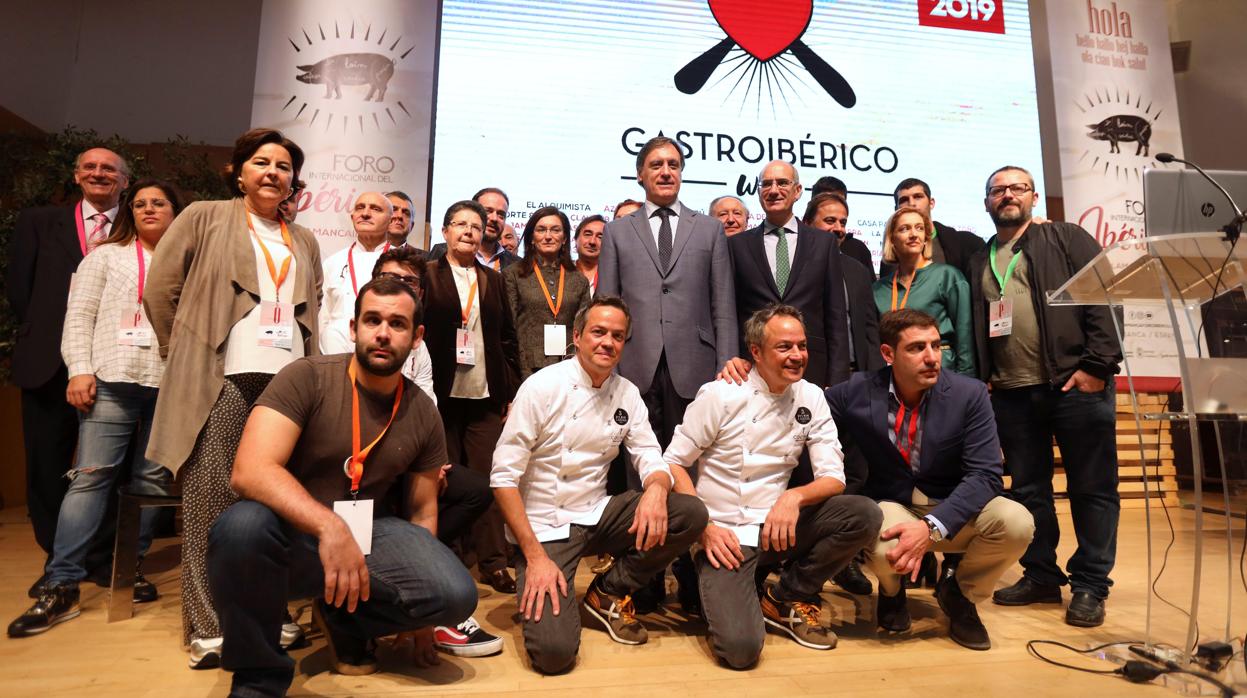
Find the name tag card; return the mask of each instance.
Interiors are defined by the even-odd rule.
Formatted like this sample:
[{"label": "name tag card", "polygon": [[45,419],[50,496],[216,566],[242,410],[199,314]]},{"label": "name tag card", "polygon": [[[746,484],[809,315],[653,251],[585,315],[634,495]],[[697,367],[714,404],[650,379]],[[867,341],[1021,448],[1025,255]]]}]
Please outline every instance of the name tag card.
[{"label": "name tag card", "polygon": [[546,356],[563,356],[567,347],[566,334],[566,326],[559,324],[546,324],[544,327],[544,352]]},{"label": "name tag card", "polygon": [[268,301],[261,301],[261,314],[257,340],[259,346],[264,347],[286,349],[292,349],[293,341],[294,304]]},{"label": "name tag card", "polygon": [[371,551],[373,516],[373,499],[363,500],[343,500],[334,502],[333,511],[346,522],[357,544],[364,555],[369,555]]},{"label": "name tag card", "polygon": [[989,303],[989,337],[1003,337],[1011,334],[1012,327],[1013,301],[1008,298],[1002,298],[998,301]]},{"label": "name tag card", "polygon": [[475,355],[473,337],[472,333],[466,329],[461,328],[456,330],[456,360],[458,365],[475,366]]},{"label": "name tag card", "polygon": [[124,346],[132,346],[146,348],[152,346],[153,331],[144,313],[141,305],[138,305],[133,313],[123,314],[118,332],[118,344]]}]

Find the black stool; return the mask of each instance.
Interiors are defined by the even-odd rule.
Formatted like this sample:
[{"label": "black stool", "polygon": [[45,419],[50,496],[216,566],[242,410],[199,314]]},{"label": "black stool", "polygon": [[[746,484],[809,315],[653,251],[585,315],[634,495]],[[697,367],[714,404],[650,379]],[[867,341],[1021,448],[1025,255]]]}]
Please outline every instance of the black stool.
[{"label": "black stool", "polygon": [[146,490],[132,489],[128,486],[122,487],[119,494],[119,503],[114,552],[114,562],[108,598],[107,622],[129,619],[133,616],[133,589],[136,579],[137,571],[141,513],[143,508],[156,507],[180,507],[182,503],[180,487],[172,484],[169,488],[161,490]]}]

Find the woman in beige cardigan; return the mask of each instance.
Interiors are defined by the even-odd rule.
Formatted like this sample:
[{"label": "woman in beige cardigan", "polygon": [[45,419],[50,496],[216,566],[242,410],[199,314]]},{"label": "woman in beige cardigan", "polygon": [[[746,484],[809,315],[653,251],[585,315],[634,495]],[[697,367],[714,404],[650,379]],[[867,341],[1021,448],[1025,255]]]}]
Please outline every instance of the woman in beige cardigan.
[{"label": "woman in beige cardigan", "polygon": [[322,281],[320,249],[313,235],[303,227],[283,223],[277,207],[289,195],[305,158],[300,148],[276,130],[254,128],[237,139],[226,179],[236,199],[193,203],[172,224],[157,251],[143,301],[166,363],[147,453],[148,458],[171,469],[182,483],[185,531],[183,547],[182,592],[184,641],[190,645],[192,668],[212,666],[219,662],[221,633],[208,589],[205,554],[209,529],[221,512],[236,500],[229,487],[233,460],[249,410],[274,374],[296,358],[317,353],[317,317]]}]

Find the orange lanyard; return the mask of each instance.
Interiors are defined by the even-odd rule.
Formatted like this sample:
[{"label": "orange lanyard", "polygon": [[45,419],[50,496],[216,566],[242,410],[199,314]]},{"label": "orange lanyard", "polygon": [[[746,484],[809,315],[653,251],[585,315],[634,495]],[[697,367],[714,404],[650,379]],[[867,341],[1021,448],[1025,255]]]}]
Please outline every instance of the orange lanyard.
[{"label": "orange lanyard", "polygon": [[389,421],[373,441],[366,447],[361,450],[361,433],[358,389],[356,383],[356,359],[352,357],[348,370],[352,391],[352,455],[348,463],[349,475],[351,479],[351,493],[353,497],[358,495],[364,467],[364,463],[372,450],[384,436],[393,422],[401,402],[403,391],[403,381],[399,382],[395,395],[393,406]]},{"label": "orange lanyard", "polygon": [[[355,266],[353,260],[353,250],[357,243],[352,243],[351,247],[348,250],[348,265],[354,293],[358,296],[358,287],[356,277]],[[387,240],[383,249],[382,254],[390,249],[390,245]]]},{"label": "orange lanyard", "polygon": [[899,269],[894,270],[892,285],[891,306],[891,310],[895,311],[906,307],[908,297],[910,293],[916,273],[919,267],[917,265],[911,274],[907,283],[905,293],[898,307],[897,299],[898,293],[897,282],[897,278],[899,274]]},{"label": "orange lanyard", "polygon": [[470,284],[466,306],[461,309],[462,326],[465,330],[468,325],[468,321],[475,298],[477,287],[477,282],[474,278]]},{"label": "orange lanyard", "polygon": [[272,257],[266,245],[256,232],[251,219],[251,214],[245,213],[249,230],[259,245],[265,258],[270,275],[276,288],[276,300],[280,301],[280,290],[287,276],[294,252],[291,236],[284,221],[279,219],[279,223],[283,242],[288,249],[289,254],[283,261],[279,275],[276,268]]},{"label": "orange lanyard", "polygon": [[563,303],[564,293],[565,269],[560,263],[559,267],[559,280],[557,292],[557,301],[553,301],[548,287],[544,279],[540,269],[536,262],[534,262],[534,269],[548,306],[555,320],[557,319]]}]

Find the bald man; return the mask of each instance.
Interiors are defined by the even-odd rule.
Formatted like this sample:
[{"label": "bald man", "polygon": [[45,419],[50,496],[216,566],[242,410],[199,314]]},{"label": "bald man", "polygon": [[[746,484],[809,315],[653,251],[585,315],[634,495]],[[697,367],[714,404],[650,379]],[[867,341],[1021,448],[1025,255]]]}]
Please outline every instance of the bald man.
[{"label": "bald man", "polygon": [[353,352],[355,344],[350,340],[350,321],[354,316],[354,307],[358,289],[370,280],[372,271],[380,255],[391,247],[386,238],[393,212],[393,203],[381,192],[364,192],[356,200],[349,215],[357,238],[352,244],[328,257],[323,265],[323,300],[319,315],[320,348],[323,355]]}]

